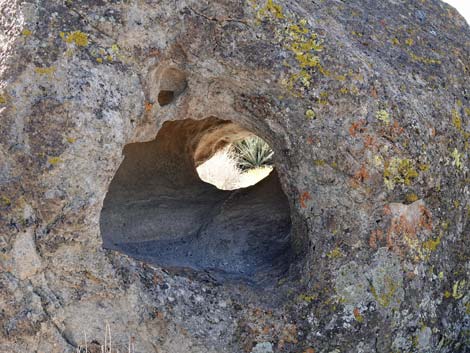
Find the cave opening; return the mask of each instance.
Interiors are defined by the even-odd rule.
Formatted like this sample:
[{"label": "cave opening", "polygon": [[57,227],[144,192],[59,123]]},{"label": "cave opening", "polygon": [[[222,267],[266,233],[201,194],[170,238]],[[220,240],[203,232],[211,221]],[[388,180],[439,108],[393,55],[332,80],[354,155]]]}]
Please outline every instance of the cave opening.
[{"label": "cave opening", "polygon": [[274,153],[268,144],[262,139],[256,135],[252,135],[240,140],[230,143],[225,147],[216,152],[213,156],[199,165],[196,169],[200,179],[215,186],[221,190],[234,190],[251,186],[256,184],[265,178],[269,176],[273,169],[272,160]]},{"label": "cave opening", "polygon": [[203,271],[221,281],[234,279],[259,284],[277,280],[286,273],[292,260],[291,241],[291,219],[288,199],[284,193],[275,167],[262,180],[251,186],[222,190],[202,180],[198,172],[199,167],[232,144],[255,136],[252,132],[230,121],[212,117],[201,120],[189,119],[165,122],[153,141],[127,144],[123,151],[124,159],[110,184],[100,216],[100,227],[104,248],[119,251],[132,257],[164,268]]}]

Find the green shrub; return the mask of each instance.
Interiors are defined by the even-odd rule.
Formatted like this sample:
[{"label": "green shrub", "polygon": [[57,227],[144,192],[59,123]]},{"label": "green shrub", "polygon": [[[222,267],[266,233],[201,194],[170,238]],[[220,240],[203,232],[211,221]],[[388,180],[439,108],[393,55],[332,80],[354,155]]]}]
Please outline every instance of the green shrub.
[{"label": "green shrub", "polygon": [[268,144],[262,139],[256,136],[251,136],[233,144],[234,153],[237,159],[238,167],[243,170],[247,170],[267,166],[272,165],[272,158],[274,153]]}]

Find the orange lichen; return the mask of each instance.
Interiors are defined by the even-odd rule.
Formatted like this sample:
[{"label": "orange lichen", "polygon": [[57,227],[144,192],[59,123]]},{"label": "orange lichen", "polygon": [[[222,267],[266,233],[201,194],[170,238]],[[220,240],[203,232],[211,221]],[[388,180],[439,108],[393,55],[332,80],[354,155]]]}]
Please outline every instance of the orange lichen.
[{"label": "orange lichen", "polygon": [[372,249],[376,250],[378,248],[377,243],[378,241],[382,241],[383,237],[384,239],[384,234],[383,230],[379,229],[377,229],[372,231],[369,240],[369,245]]},{"label": "orange lichen", "polygon": [[149,102],[145,102],[145,110],[146,112],[150,112],[152,110],[153,106],[153,104]]},{"label": "orange lichen", "polygon": [[302,208],[307,208],[307,206],[306,202],[310,200],[312,200],[310,193],[307,191],[306,191],[302,193],[300,197],[300,204]]},{"label": "orange lichen", "polygon": [[365,135],[363,139],[364,147],[367,148],[375,147],[377,144],[376,138],[374,136],[370,135]]},{"label": "orange lichen", "polygon": [[390,204],[392,219],[386,235],[386,246],[392,251],[401,256],[408,254],[416,255],[415,258],[420,259],[426,258],[423,254],[424,244],[418,237],[419,234],[429,234],[433,228],[432,216],[430,211],[425,207],[423,201],[419,200],[409,205],[399,204]]},{"label": "orange lichen", "polygon": [[356,172],[354,176],[354,180],[361,183],[368,179],[370,177],[368,172],[364,164],[363,164],[360,169]]},{"label": "orange lichen", "polygon": [[357,121],[352,123],[349,129],[349,133],[352,137],[356,137],[356,136],[358,132],[361,133],[367,130],[364,128],[366,124],[366,121],[363,119]]},{"label": "orange lichen", "polygon": [[353,313],[356,320],[357,321],[360,323],[361,323],[365,320],[364,319],[360,312],[360,309],[356,307],[355,309],[354,307]]}]

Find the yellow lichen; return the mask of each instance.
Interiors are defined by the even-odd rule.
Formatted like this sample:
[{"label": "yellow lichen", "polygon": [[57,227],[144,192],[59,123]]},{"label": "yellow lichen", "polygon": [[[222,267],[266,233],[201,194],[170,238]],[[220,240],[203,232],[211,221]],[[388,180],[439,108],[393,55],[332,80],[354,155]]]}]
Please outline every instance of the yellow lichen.
[{"label": "yellow lichen", "polygon": [[275,4],[273,0],[267,0],[265,5],[260,9],[259,10],[257,14],[258,18],[261,19],[267,16],[268,14],[273,16],[278,19],[283,19],[284,15],[282,10],[282,6]]},{"label": "yellow lichen", "polygon": [[42,75],[52,75],[56,70],[57,69],[53,66],[49,67],[35,67],[35,72]]},{"label": "yellow lichen", "polygon": [[377,119],[383,122],[388,125],[389,123],[390,125],[390,117],[389,113],[385,110],[380,110],[376,112],[376,119]]},{"label": "yellow lichen", "polygon": [[417,55],[411,52],[408,52],[412,61],[430,65],[440,65],[441,63],[442,62],[438,59],[428,58],[420,56]]},{"label": "yellow lichen", "polygon": [[[307,20],[303,19],[298,19],[292,14],[288,13],[284,14],[280,5],[271,0],[267,0],[261,8],[257,12],[258,21],[266,18],[279,24],[278,28],[273,30],[277,40],[281,44],[289,51],[293,60],[295,60],[295,66],[289,58],[284,62],[284,66],[291,68],[290,72],[286,78],[282,79],[282,84],[293,93],[297,94],[304,88],[309,88],[312,80],[312,74],[315,70],[325,75],[328,73],[322,67],[317,53],[323,49],[322,41],[319,39],[317,34],[310,29]],[[301,84],[301,88],[296,86]]]},{"label": "yellow lichen", "polygon": [[382,168],[384,165],[384,160],[382,156],[380,155],[375,155],[373,158],[373,162],[375,167],[378,168]]},{"label": "yellow lichen", "polygon": [[103,63],[103,59],[101,58],[96,58],[96,61],[99,63]]},{"label": "yellow lichen", "polygon": [[319,96],[318,103],[322,105],[328,105],[329,103],[329,93],[327,92],[321,92]]},{"label": "yellow lichen", "polygon": [[408,194],[407,194],[405,198],[406,202],[411,203],[412,203],[418,200],[418,196],[414,193],[410,193]]},{"label": "yellow lichen", "polygon": [[427,164],[422,163],[418,164],[418,169],[419,167],[420,171],[426,172],[427,171],[431,168],[430,167],[428,164]]},{"label": "yellow lichen", "polygon": [[88,36],[87,34],[80,31],[74,31],[67,34],[63,32],[60,33],[61,38],[65,40],[68,43],[73,43],[78,46],[80,47],[84,47],[88,45]]},{"label": "yellow lichen", "polygon": [[6,104],[7,102],[7,100],[5,96],[1,94],[0,95],[0,104]]},{"label": "yellow lichen", "polygon": [[414,40],[411,38],[407,38],[409,39],[406,39],[405,43],[409,46],[412,46],[414,44]]},{"label": "yellow lichen", "polygon": [[21,33],[23,36],[27,37],[31,35],[32,33],[32,31],[26,28],[24,28]]},{"label": "yellow lichen", "polygon": [[308,303],[310,303],[319,297],[315,294],[311,295],[305,294],[300,294],[298,297],[298,298],[300,301],[304,301]]},{"label": "yellow lichen", "polygon": [[459,113],[456,109],[453,109],[452,112],[452,120],[454,127],[456,127],[460,132],[462,129],[462,121],[461,117]]},{"label": "yellow lichen", "polygon": [[328,253],[327,252],[327,257],[330,259],[336,259],[341,257],[344,256],[344,255],[339,247],[335,247],[335,248]]},{"label": "yellow lichen", "polygon": [[440,245],[441,241],[442,233],[440,236],[435,239],[431,239],[422,243],[422,247],[429,252],[433,252],[436,251],[438,246]]},{"label": "yellow lichen", "polygon": [[384,182],[389,190],[393,190],[396,184],[403,184],[409,186],[415,178],[419,175],[415,168],[412,160],[406,158],[402,159],[400,158],[394,157],[385,163],[384,175]]},{"label": "yellow lichen", "polygon": [[452,288],[452,297],[457,300],[462,298],[465,294],[466,292],[465,290],[466,280],[462,280],[455,282]]},{"label": "yellow lichen", "polygon": [[461,170],[463,167],[462,159],[462,155],[455,147],[451,155],[453,159],[452,164],[453,165],[459,169]]},{"label": "yellow lichen", "polygon": [[379,295],[374,287],[375,286],[371,286],[370,290],[373,296],[380,305],[386,308],[389,307],[398,288],[393,279],[387,276],[384,279],[384,292]]},{"label": "yellow lichen", "polygon": [[11,201],[10,198],[9,198],[5,196],[1,196],[0,199],[0,205],[4,207],[7,207],[11,205]]},{"label": "yellow lichen", "polygon": [[72,143],[74,143],[76,140],[76,138],[72,137],[67,137],[67,142]]},{"label": "yellow lichen", "polygon": [[306,109],[305,116],[310,119],[314,119],[315,117],[315,113],[312,109],[308,109],[307,111]]},{"label": "yellow lichen", "polygon": [[53,166],[56,165],[62,161],[59,157],[49,157],[48,159],[48,163]]}]

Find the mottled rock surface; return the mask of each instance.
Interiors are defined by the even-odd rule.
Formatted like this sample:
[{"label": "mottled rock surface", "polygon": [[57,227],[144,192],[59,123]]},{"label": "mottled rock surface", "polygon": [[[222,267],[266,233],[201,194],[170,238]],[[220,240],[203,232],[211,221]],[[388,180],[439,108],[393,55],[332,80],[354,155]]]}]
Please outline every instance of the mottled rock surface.
[{"label": "mottled rock surface", "polygon": [[[29,1],[3,0],[0,9],[0,353],[72,352],[87,339],[90,348],[104,344],[106,322],[111,328],[114,347],[124,351],[130,338],[137,352],[325,352],[470,352],[470,27],[454,9],[437,0],[199,1]],[[277,259],[285,270],[264,287],[241,280],[223,280],[205,270],[160,267],[103,247],[100,220],[104,199],[130,145],[154,141],[165,122],[190,119],[200,121],[208,118],[225,120],[268,141],[275,152],[275,171],[290,209],[290,256]],[[183,152],[195,165],[223,146],[225,135],[197,134],[195,145],[187,144]],[[177,168],[165,170],[173,182],[187,180]],[[175,213],[188,205],[173,206]]]}]

